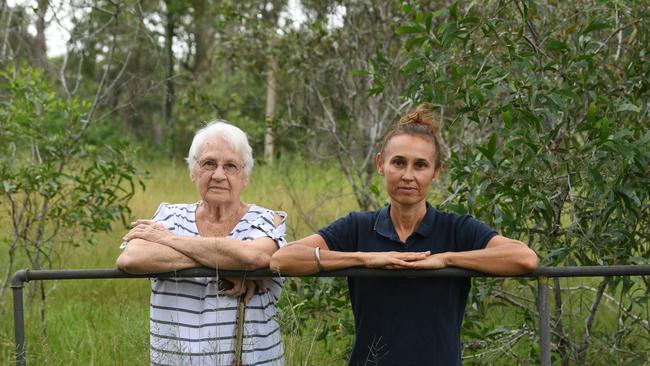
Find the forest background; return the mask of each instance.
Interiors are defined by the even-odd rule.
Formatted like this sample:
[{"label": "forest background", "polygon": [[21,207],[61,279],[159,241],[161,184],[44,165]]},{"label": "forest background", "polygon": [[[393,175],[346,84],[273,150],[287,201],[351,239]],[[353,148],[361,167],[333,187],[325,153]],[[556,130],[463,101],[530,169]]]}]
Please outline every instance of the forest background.
[{"label": "forest background", "polygon": [[[80,0],[19,2],[0,0],[0,315],[0,365],[13,363],[13,334],[8,282],[17,268],[113,268],[120,240],[130,219],[150,216],[160,202],[196,201],[183,159],[194,131],[211,119],[222,118],[247,131],[258,162],[244,200],[289,212],[288,239],[303,237],[350,210],[375,209],[387,201],[372,163],[381,138],[398,117],[421,102],[431,102],[441,122],[447,155],[444,173],[429,197],[436,207],[475,216],[510,237],[523,240],[539,253],[543,266],[630,264],[647,264],[650,253],[650,132],[648,128],[650,68],[650,1],[442,1],[410,2],[357,0],[335,1]],[[28,362],[35,364],[146,364],[148,344],[148,282],[143,280],[32,282],[27,292]],[[650,280],[646,277],[552,279],[553,360],[556,364],[644,365],[650,357]],[[536,331],[535,283],[529,280],[475,279],[463,327],[464,363],[471,365],[538,364],[539,352]],[[280,317],[289,365],[345,364],[354,334],[344,279],[289,279],[281,303]],[[55,36],[66,41],[57,46],[47,34],[57,25],[68,30]]]}]

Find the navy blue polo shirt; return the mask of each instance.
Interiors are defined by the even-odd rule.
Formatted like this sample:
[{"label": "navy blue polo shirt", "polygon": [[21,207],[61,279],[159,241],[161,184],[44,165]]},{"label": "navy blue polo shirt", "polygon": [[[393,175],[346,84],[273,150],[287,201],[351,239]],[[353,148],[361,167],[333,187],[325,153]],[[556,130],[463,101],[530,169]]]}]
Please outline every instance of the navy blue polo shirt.
[{"label": "navy blue polo shirt", "polygon": [[[375,365],[382,366],[435,365],[446,366],[461,365],[460,330],[470,286],[470,278],[391,278],[349,277],[348,282],[350,298],[355,320],[356,336],[354,347],[349,362],[349,366]],[[490,239],[497,234],[493,229],[469,216],[437,211],[428,202],[426,214],[419,226],[405,242],[400,241],[389,214],[390,206],[374,212],[353,212],[318,231],[332,250],[348,252],[374,252],[389,251],[412,252],[430,251],[434,253],[483,249]]]}]

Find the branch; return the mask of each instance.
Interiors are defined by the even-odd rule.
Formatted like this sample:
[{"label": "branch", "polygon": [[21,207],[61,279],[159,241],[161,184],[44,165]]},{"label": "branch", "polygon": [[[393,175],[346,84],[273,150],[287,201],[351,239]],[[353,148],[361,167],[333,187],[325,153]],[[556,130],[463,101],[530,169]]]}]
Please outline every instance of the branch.
[{"label": "branch", "polygon": [[[650,332],[650,323],[648,320],[642,319],[637,315],[623,308],[622,303],[613,298],[612,296],[606,293],[603,293],[602,296],[607,300],[613,303],[624,312],[627,316],[631,317],[635,321],[640,323],[642,327],[644,327],[646,331]],[[598,289],[591,287],[583,285],[578,285],[578,286],[562,288],[562,291],[566,291],[587,290],[597,293]],[[641,277],[644,278],[644,276]]]},{"label": "branch", "polygon": [[[598,287],[595,298],[590,308],[588,317],[585,322],[583,337],[581,345],[578,349],[578,360],[584,360],[589,345],[590,335],[595,315],[601,300],[606,287],[610,281],[611,277],[605,277],[601,282]],[[582,364],[582,362],[578,362],[578,364]]]},{"label": "branch", "polygon": [[607,44],[610,40],[620,32],[629,27],[634,25],[640,21],[636,20],[627,25],[624,25],[618,28],[610,34],[594,53],[596,54],[600,52]]},{"label": "branch", "polygon": [[564,366],[569,364],[569,354],[568,350],[571,346],[570,338],[564,333],[562,321],[563,306],[561,292],[560,278],[555,277],[553,280],[553,288],[555,303],[555,332],[558,338],[557,343],[557,347],[561,357],[562,365]]},{"label": "branch", "polygon": [[520,5],[520,1],[515,1],[515,4],[520,14],[525,21],[526,25],[530,32],[533,38],[531,41],[525,34],[524,39],[535,49],[538,65],[538,67],[542,68],[542,63],[540,54],[542,54],[546,57],[548,57],[541,49],[537,44],[538,40],[537,33],[532,23],[524,13],[524,12]]}]

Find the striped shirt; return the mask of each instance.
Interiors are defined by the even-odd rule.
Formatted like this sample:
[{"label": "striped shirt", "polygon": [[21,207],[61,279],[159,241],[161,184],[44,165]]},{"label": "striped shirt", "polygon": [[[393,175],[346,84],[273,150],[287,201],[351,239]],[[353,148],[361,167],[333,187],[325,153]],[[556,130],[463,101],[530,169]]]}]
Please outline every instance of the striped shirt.
[{"label": "striped shirt", "polygon": [[[162,279],[153,278],[150,308],[150,356],[152,365],[232,365],[234,360],[236,337],[237,298],[223,295],[218,290],[218,278],[198,277],[194,278]],[[283,346],[278,325],[275,319],[277,302],[281,294],[282,284],[281,279],[273,278],[267,280],[268,293],[264,294],[258,293],[246,304],[242,358],[243,365],[283,365]],[[248,211],[229,234],[230,238],[246,241],[266,236],[271,237],[280,247],[287,243],[284,238],[286,229],[285,224],[286,213],[273,211],[252,204]],[[173,204],[161,203],[153,219],[179,236],[198,236],[195,214],[198,204]],[[274,214],[282,216],[282,223],[276,228],[274,222]]]}]

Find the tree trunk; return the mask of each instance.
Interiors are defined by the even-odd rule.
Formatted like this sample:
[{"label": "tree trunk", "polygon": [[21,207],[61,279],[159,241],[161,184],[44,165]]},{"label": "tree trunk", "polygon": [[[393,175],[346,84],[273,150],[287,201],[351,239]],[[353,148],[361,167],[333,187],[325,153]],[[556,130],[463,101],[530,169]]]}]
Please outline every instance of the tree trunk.
[{"label": "tree trunk", "polygon": [[268,23],[269,28],[268,33],[268,38],[266,38],[267,70],[266,108],[265,109],[265,121],[266,127],[264,141],[264,157],[266,162],[272,166],[273,160],[275,143],[274,139],[275,135],[273,126],[275,117],[276,107],[276,94],[277,60],[274,51],[276,47],[276,32],[278,28],[279,15],[282,5],[282,1],[275,0],[270,3],[271,8],[266,8],[263,13],[263,17]]},{"label": "tree trunk", "polygon": [[264,142],[264,153],[265,161],[269,164],[273,164],[274,140],[273,121],[274,123],[276,104],[276,80],[277,62],[274,56],[271,54],[268,59],[267,76],[266,103],[265,116],[266,124],[266,128]]},{"label": "tree trunk", "polygon": [[[166,142],[171,146],[172,126],[172,118],[174,98],[175,91],[173,81],[174,71],[173,39],[175,31],[175,15],[170,8],[169,2],[167,2],[165,36],[165,91],[163,111],[163,123],[160,127],[160,141],[156,141],[156,145],[161,145]],[[165,136],[170,138],[165,142]],[[157,129],[155,125],[153,129]]]},{"label": "tree trunk", "polygon": [[191,3],[194,10],[194,22],[193,26],[194,42],[194,59],[192,65],[190,65],[190,70],[195,78],[203,71],[203,66],[206,60],[208,44],[208,40],[210,39],[208,20],[211,14],[207,10],[206,2],[203,0],[195,0]]},{"label": "tree trunk", "polygon": [[38,0],[37,14],[36,27],[36,36],[34,42],[34,65],[39,68],[45,68],[47,57],[47,53],[45,31],[46,25],[45,18],[49,5],[49,0]]}]

